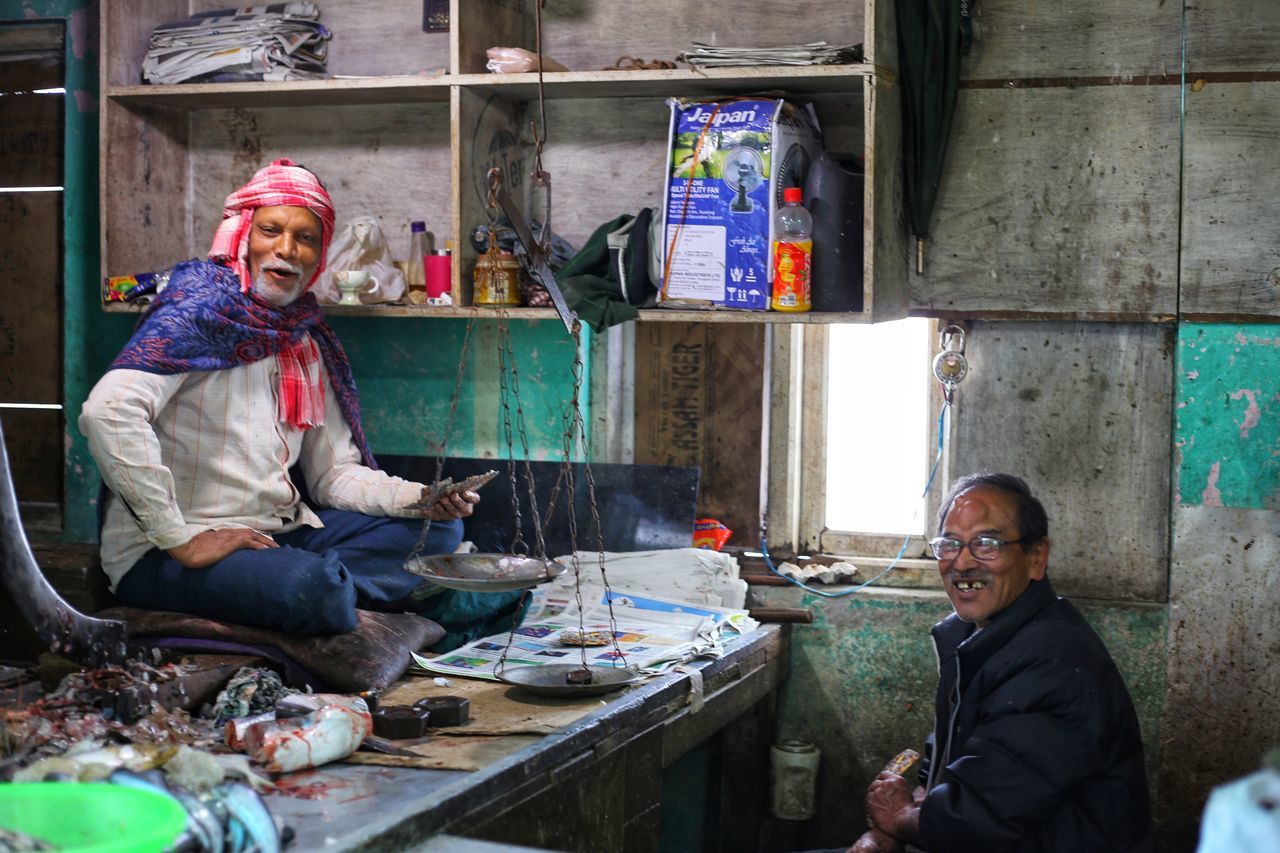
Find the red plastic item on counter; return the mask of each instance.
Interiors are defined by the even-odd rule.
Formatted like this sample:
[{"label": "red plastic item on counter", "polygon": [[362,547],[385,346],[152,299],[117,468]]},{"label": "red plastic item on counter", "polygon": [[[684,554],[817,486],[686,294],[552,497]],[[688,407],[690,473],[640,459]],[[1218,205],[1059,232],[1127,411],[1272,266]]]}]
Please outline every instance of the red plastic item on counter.
[{"label": "red plastic item on counter", "polygon": [[697,548],[704,548],[720,552],[732,535],[733,531],[715,519],[705,518],[695,520],[693,539],[693,546]]}]

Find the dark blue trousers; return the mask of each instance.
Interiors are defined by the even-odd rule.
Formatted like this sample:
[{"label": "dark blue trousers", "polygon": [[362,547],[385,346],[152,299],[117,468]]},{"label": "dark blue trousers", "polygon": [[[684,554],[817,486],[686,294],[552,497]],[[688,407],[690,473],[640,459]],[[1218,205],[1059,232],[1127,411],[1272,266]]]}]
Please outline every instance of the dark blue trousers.
[{"label": "dark blue trousers", "polygon": [[[355,608],[393,612],[417,612],[442,624],[451,636],[435,648],[452,647],[484,633],[493,617],[510,611],[518,595],[461,593],[437,588],[402,567],[421,535],[422,520],[370,516],[326,508],[317,512],[325,526],[319,529],[306,527],[273,536],[280,548],[236,551],[208,568],[188,569],[159,548],[146,553],[119,582],[116,594],[122,604],[139,608],[182,612],[226,622],[278,630],[297,638],[351,631],[356,625]],[[420,554],[451,553],[462,539],[462,521],[432,522]]]}]

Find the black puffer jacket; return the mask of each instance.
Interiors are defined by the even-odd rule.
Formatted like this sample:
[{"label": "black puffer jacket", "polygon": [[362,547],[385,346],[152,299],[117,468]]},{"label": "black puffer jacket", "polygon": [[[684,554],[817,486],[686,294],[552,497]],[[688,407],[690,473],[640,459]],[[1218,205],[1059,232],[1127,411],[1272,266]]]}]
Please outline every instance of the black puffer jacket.
[{"label": "black puffer jacket", "polygon": [[922,775],[929,789],[920,812],[920,846],[931,853],[1048,853],[1147,853],[1152,850],[1149,799],[1139,727],[1129,694],[1103,643],[1072,604],[1056,596],[1048,580],[1034,581],[1012,605],[994,616],[981,632],[953,614],[933,628],[940,669],[935,725]]}]

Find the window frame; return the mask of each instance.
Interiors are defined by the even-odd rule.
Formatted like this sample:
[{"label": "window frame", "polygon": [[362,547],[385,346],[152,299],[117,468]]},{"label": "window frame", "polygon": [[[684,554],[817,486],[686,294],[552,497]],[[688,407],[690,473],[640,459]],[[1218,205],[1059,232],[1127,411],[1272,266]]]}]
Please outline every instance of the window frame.
[{"label": "window frame", "polygon": [[[770,549],[812,555],[852,557],[869,568],[888,565],[903,546],[904,535],[833,530],[825,526],[826,476],[826,382],[830,369],[827,355],[830,327],[825,324],[775,326],[766,350],[771,363],[769,371],[768,442],[769,451],[767,511]],[[895,585],[917,586],[922,579],[911,577],[936,566],[927,544],[944,488],[951,478],[953,420],[949,412],[943,456],[925,501],[925,533],[909,536],[900,566],[903,571],[894,581]],[[937,452],[938,419],[943,405],[942,396],[931,372],[921,379],[929,385],[927,445],[923,450],[926,467],[932,465]],[[930,363],[940,350],[938,333],[947,323],[934,319],[929,321]]]}]

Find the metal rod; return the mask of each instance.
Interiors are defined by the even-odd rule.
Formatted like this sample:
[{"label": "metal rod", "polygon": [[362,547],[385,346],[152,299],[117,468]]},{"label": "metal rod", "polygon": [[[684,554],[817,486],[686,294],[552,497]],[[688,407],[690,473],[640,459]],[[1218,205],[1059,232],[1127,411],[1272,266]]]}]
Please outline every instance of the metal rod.
[{"label": "metal rod", "polygon": [[41,640],[55,653],[81,664],[94,666],[122,662],[127,655],[125,622],[99,619],[82,614],[62,598],[46,579],[32,553],[22,525],[2,430],[0,428],[0,577],[12,600]]}]

